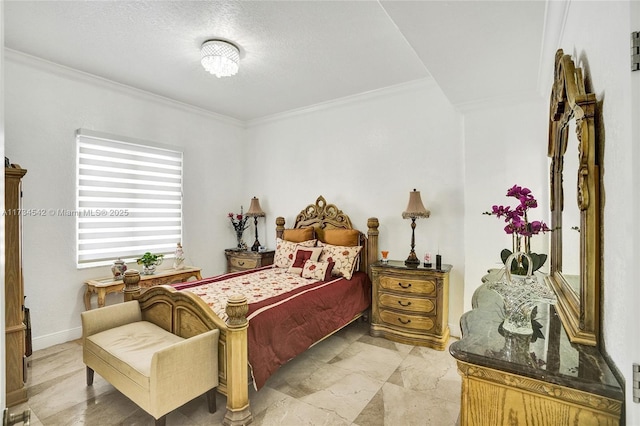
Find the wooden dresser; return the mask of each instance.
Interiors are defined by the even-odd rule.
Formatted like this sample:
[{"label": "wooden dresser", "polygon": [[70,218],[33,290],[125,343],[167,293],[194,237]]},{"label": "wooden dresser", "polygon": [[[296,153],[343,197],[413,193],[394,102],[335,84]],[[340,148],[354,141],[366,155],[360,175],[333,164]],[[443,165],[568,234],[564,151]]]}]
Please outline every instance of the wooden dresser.
[{"label": "wooden dresser", "polygon": [[261,267],[273,264],[274,260],[275,251],[273,250],[262,252],[257,252],[245,250],[226,249],[225,253],[227,260],[227,272],[231,272],[242,271]]},{"label": "wooden dresser", "polygon": [[532,324],[537,331],[532,335],[515,335],[502,329],[502,300],[498,294],[487,288],[487,282],[497,279],[498,272],[493,271],[482,280],[486,282],[474,292],[472,301],[473,309],[463,314],[461,319],[462,339],[450,345],[450,352],[457,361],[459,373],[462,377],[461,411],[459,421],[460,426],[517,424],[522,425],[619,425],[624,397],[623,391],[607,363],[596,347],[570,343],[560,320],[553,306],[546,304],[536,305],[537,312]]},{"label": "wooden dresser", "polygon": [[388,263],[376,262],[371,267],[373,285],[372,300],[372,317],[370,334],[377,337],[381,336],[391,340],[406,344],[427,346],[444,351],[449,338],[448,313],[449,274],[452,265],[443,265],[441,270],[423,267],[406,267],[403,261],[390,261]]},{"label": "wooden dresser", "polygon": [[10,407],[28,400],[26,389],[24,385],[25,374],[26,330],[24,311],[24,287],[22,271],[22,242],[21,229],[23,212],[21,202],[21,180],[27,171],[19,168],[11,167],[5,169],[5,334],[6,356],[6,405]]}]

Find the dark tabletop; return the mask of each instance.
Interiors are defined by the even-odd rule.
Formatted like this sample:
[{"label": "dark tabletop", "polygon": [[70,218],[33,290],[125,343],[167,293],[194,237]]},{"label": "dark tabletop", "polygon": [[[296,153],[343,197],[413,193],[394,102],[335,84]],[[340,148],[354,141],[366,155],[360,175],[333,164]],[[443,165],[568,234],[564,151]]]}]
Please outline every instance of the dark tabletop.
[{"label": "dark tabletop", "polygon": [[492,272],[482,280],[486,282],[475,291],[472,302],[473,309],[463,314],[460,323],[463,339],[451,344],[449,349],[452,356],[458,360],[589,392],[619,400],[624,400],[623,391],[599,350],[595,347],[570,343],[554,307],[544,303],[537,305],[535,315],[532,319],[534,334],[529,336],[515,335],[505,331],[501,327],[503,315],[502,299],[496,292],[487,288],[487,281],[497,278],[496,272]]}]

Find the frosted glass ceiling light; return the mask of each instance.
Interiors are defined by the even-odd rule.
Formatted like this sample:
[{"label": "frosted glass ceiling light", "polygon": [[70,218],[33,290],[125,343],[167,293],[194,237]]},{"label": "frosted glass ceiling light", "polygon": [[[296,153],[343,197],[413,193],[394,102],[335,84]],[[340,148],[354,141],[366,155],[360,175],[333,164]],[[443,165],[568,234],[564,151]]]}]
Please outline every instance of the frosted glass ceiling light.
[{"label": "frosted glass ceiling light", "polygon": [[201,49],[201,62],[205,70],[219,78],[234,75],[238,72],[239,66],[239,49],[231,43],[219,40],[210,40],[203,43]]}]

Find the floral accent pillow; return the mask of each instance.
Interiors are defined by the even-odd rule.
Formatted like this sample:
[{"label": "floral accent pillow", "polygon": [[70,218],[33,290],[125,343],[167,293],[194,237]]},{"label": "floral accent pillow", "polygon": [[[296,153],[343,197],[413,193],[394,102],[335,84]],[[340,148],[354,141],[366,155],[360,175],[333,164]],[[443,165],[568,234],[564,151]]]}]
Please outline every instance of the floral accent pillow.
[{"label": "floral accent pillow", "polygon": [[359,257],[358,256],[363,246],[356,246],[352,247],[344,246],[337,246],[326,244],[322,244],[323,251],[319,259],[321,261],[335,262],[332,272],[332,275],[337,276],[341,276],[347,279],[351,279],[357,262]]},{"label": "floral accent pillow", "polygon": [[287,270],[288,274],[289,273],[295,274],[300,276],[306,261],[310,260],[317,261],[322,251],[322,247],[306,247],[299,245],[295,249],[293,261]]},{"label": "floral accent pillow", "polygon": [[286,241],[277,237],[276,242],[276,246],[274,258],[274,264],[276,267],[287,268],[290,266],[293,261],[296,247],[299,245],[306,247],[315,247],[317,240],[314,239],[297,243]]},{"label": "floral accent pillow", "polygon": [[327,281],[331,279],[331,273],[335,262],[323,262],[319,261],[307,260],[304,264],[301,275],[304,278],[317,279],[315,280]]}]

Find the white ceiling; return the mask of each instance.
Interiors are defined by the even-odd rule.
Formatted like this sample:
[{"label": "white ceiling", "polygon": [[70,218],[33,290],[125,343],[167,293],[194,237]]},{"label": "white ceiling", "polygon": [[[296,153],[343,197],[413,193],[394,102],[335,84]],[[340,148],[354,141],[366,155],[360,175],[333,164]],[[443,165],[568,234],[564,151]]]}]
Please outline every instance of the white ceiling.
[{"label": "white ceiling", "polygon": [[[5,1],[5,47],[246,122],[348,96],[427,78],[432,76],[452,103],[459,107],[494,99],[537,95],[536,91],[545,17],[546,1],[161,1]],[[240,71],[236,76],[218,79],[204,71],[199,62],[199,46],[210,38],[228,39],[241,49]]]}]

